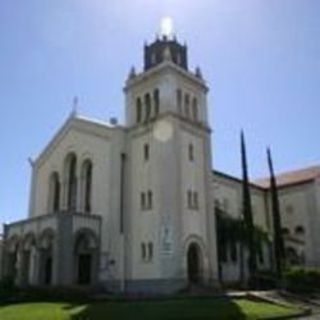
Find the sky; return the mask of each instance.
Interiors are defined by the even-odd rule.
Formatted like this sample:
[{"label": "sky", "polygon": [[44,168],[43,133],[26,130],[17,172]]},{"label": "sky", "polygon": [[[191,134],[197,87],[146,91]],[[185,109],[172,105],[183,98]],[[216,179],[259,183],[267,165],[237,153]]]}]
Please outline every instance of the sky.
[{"label": "sky", "polygon": [[188,43],[190,70],[200,67],[210,89],[209,96],[210,123],[212,130],[213,168],[237,176],[241,175],[239,136],[241,128],[245,129],[250,174],[252,178],[268,175],[265,151],[267,145],[271,145],[276,171],[281,172],[320,163],[319,125],[320,115],[320,0],[104,0],[1,0],[0,5],[0,140],[2,149],[0,195],[0,223],[27,218],[31,169],[27,158],[36,158],[72,111],[72,101],[75,95],[79,98],[79,114],[105,120],[115,117],[124,122],[124,98],[122,90],[131,66],[142,69],[143,44],[154,40],[162,18],[168,15],[172,18],[178,40]]}]

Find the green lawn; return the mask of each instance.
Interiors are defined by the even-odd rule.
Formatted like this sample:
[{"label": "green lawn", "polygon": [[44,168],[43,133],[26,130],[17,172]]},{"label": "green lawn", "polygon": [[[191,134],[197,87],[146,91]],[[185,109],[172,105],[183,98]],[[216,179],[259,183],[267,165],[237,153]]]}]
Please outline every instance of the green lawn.
[{"label": "green lawn", "polygon": [[65,303],[27,303],[3,306],[0,306],[0,320],[70,320],[73,316],[84,312],[88,315],[90,320],[125,320],[129,319],[158,320],[189,320],[193,319],[202,320],[217,319],[221,320],[228,319],[240,320],[245,319],[265,319],[269,317],[294,314],[300,310],[293,308],[286,308],[262,302],[251,301],[246,299],[238,299],[234,300],[224,299],[185,299],[181,300],[173,300],[142,302],[111,302],[97,303],[86,305],[76,305]]},{"label": "green lawn", "polygon": [[75,305],[64,303],[44,303],[23,303],[0,306],[0,320],[67,320],[72,319],[72,314],[77,314],[84,310],[84,306],[79,305]]}]

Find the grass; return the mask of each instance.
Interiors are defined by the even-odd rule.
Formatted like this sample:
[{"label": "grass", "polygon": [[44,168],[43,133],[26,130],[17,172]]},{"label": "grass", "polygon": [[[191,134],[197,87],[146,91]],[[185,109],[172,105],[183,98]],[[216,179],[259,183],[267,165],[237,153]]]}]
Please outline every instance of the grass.
[{"label": "grass", "polygon": [[110,320],[117,319],[125,320],[129,319],[158,320],[192,320],[190,319],[205,320],[214,319],[225,320],[268,319],[277,316],[293,315],[300,311],[296,307],[288,308],[263,302],[252,301],[247,299],[198,299],[185,299],[177,300],[126,302],[115,302],[93,303],[88,305],[61,303],[24,303],[4,306],[0,306],[0,320],[70,320],[84,312],[88,316],[90,320]]},{"label": "grass", "polygon": [[72,315],[80,312],[84,309],[81,305],[75,306],[71,304],[63,303],[44,303],[23,303],[0,306],[0,319],[3,320],[68,320],[72,318]]}]

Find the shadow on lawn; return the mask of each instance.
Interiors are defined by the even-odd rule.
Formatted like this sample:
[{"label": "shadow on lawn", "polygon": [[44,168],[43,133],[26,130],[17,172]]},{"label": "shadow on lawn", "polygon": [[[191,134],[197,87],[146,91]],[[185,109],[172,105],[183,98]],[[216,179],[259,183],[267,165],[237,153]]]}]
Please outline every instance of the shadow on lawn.
[{"label": "shadow on lawn", "polygon": [[156,301],[113,302],[95,303],[91,304],[76,317],[72,317],[73,320],[87,319],[92,320],[119,320],[135,319],[152,320],[189,320],[193,319],[202,320],[216,319],[223,320],[245,320],[246,318],[241,309],[235,302],[229,299],[211,299],[199,298],[197,299],[183,299]]}]

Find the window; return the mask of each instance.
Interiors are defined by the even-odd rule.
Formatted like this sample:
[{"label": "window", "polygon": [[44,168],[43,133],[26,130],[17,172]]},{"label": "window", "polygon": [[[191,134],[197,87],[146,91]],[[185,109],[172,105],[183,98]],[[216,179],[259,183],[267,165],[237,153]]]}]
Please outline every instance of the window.
[{"label": "window", "polygon": [[49,201],[48,208],[49,206],[48,212],[51,213],[58,212],[60,208],[60,183],[59,176],[58,172],[53,172],[50,177],[49,184],[49,192],[48,197]]},{"label": "window", "polygon": [[300,225],[296,227],[295,230],[295,234],[298,235],[304,235],[305,231],[304,232],[304,227]]},{"label": "window", "polygon": [[159,91],[157,88],[154,92],[154,108],[155,115],[156,117],[159,113],[160,109],[160,102]]},{"label": "window", "polygon": [[89,160],[85,160],[82,166],[81,175],[81,188],[82,208],[85,213],[87,213],[91,212],[91,199],[92,179],[92,162]]},{"label": "window", "polygon": [[151,115],[151,100],[150,95],[148,92],[145,96],[145,101],[146,117],[145,119],[146,121],[150,119]]},{"label": "window", "polygon": [[140,197],[140,204],[141,210],[148,210],[152,209],[153,205],[153,194],[151,190],[146,191],[148,192],[141,192]]},{"label": "window", "polygon": [[77,196],[77,178],[76,174],[77,168],[77,159],[76,154],[72,153],[66,157],[65,164],[65,171],[66,187],[67,209],[72,211],[76,210]]},{"label": "window", "polygon": [[149,144],[144,144],[144,160],[147,161],[149,160],[149,151],[150,147],[149,149]]},{"label": "window", "polygon": [[142,118],[142,106],[141,99],[139,98],[137,98],[136,103],[136,122],[139,123],[141,122]]},{"label": "window", "polygon": [[193,118],[196,122],[198,119],[198,106],[197,99],[195,98],[193,98],[192,108],[193,112]]},{"label": "window", "polygon": [[182,93],[180,89],[178,89],[176,93],[177,97],[177,109],[179,114],[183,113],[182,112]]},{"label": "window", "polygon": [[153,194],[151,190],[149,190],[147,194],[148,194],[147,209],[152,209],[153,205]]},{"label": "window", "polygon": [[199,203],[198,192],[192,191],[193,190],[188,190],[187,193],[187,204],[189,209],[195,209],[193,210],[199,209]]},{"label": "window", "polygon": [[192,196],[192,192],[193,191],[189,190],[187,192],[187,200],[188,208],[191,209],[192,209],[192,201],[193,203]]},{"label": "window", "polygon": [[151,261],[153,258],[153,244],[154,243],[150,242],[148,244],[148,261]]},{"label": "window", "polygon": [[188,155],[189,161],[194,161],[194,148],[193,144],[190,143],[188,147]]},{"label": "window", "polygon": [[188,119],[190,116],[190,98],[188,94],[186,94],[185,97],[185,115]]},{"label": "window", "polygon": [[141,243],[141,257],[144,262],[147,258],[147,252],[146,245],[145,243]]},{"label": "window", "polygon": [[195,209],[199,209],[199,207],[198,194],[199,193],[195,192],[193,194],[193,208]]},{"label": "window", "polygon": [[146,196],[144,192],[141,192],[140,197],[140,206],[142,210],[145,210],[146,208]]},{"label": "window", "polygon": [[148,262],[152,261],[153,257],[153,244],[152,242],[144,243],[145,242],[141,243],[141,257],[144,262]]}]

